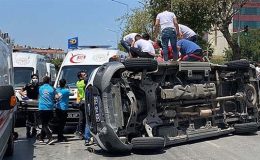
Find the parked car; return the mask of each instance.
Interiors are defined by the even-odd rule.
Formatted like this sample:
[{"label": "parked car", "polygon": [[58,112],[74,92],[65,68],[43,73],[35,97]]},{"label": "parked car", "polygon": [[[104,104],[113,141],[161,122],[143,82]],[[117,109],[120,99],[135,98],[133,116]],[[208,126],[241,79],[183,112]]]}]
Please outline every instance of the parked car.
[{"label": "parked car", "polygon": [[14,89],[12,85],[13,85],[13,71],[12,62],[11,47],[0,38],[0,65],[1,63],[0,72],[0,159],[2,159],[5,154],[8,155],[12,155],[14,150],[13,132],[14,132],[15,113],[16,109],[16,99]]},{"label": "parked car", "polygon": [[224,65],[213,64],[208,62],[170,62],[158,63],[154,59],[140,58],[133,58],[125,61],[125,63],[115,62],[106,63],[99,68],[94,76],[92,83],[88,87],[89,95],[85,102],[90,106],[89,123],[92,134],[96,142],[102,149],[112,152],[130,152],[133,150],[144,149],[161,150],[166,146],[216,136],[233,133],[234,134],[256,133],[258,129],[259,119],[259,81],[256,80],[256,72],[255,67],[245,60],[240,60],[228,62]]}]

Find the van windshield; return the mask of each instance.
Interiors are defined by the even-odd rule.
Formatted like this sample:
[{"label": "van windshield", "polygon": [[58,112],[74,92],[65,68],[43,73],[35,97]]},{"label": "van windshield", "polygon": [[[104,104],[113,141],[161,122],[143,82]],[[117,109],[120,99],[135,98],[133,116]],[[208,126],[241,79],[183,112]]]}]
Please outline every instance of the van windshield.
[{"label": "van windshield", "polygon": [[76,87],[76,82],[78,81],[77,74],[78,72],[83,70],[87,71],[87,74],[90,75],[95,68],[99,67],[99,65],[79,65],[75,66],[64,66],[61,71],[59,78],[59,80],[63,78],[64,79],[67,81],[67,85],[70,87]]},{"label": "van windshield", "polygon": [[22,87],[26,85],[26,84],[30,82],[31,78],[32,73],[33,75],[33,70],[35,70],[31,67],[14,67],[14,86],[17,87]]}]

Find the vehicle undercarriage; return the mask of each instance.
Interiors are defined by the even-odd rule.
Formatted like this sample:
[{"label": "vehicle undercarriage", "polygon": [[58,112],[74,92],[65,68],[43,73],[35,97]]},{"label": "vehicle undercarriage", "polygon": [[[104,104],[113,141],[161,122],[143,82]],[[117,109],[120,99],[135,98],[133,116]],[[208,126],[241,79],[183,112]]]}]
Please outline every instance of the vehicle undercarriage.
[{"label": "vehicle undercarriage", "polygon": [[102,149],[113,152],[129,152],[134,149],[149,149],[160,150],[167,146],[174,144],[220,135],[232,133],[242,134],[247,133],[254,133],[258,130],[259,108],[259,83],[256,79],[255,67],[245,60],[232,61],[224,65],[219,65],[206,62],[170,62],[157,64],[155,60],[143,58],[129,59],[123,64],[118,62],[113,62],[107,63],[100,67],[95,76],[93,86],[89,86],[90,95],[86,103],[90,105],[90,114],[89,122],[92,134],[96,142]]}]

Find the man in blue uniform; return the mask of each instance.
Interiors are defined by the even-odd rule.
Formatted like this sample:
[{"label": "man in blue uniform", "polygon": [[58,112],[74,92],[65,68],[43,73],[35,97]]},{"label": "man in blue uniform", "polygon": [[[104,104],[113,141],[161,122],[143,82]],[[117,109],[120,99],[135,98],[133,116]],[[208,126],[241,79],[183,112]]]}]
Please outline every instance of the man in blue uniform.
[{"label": "man in blue uniform", "polygon": [[51,79],[47,76],[46,75],[43,79],[43,84],[39,89],[39,109],[40,117],[42,124],[41,134],[40,138],[40,142],[43,142],[43,140],[45,136],[46,135],[48,139],[47,144],[52,144],[53,142],[52,134],[49,128],[49,123],[51,119],[53,116],[53,112],[55,95],[55,91],[53,87],[49,84],[50,80]]},{"label": "man in blue uniform", "polygon": [[199,46],[195,43],[186,39],[182,39],[177,42],[177,47],[181,54],[181,59],[179,60],[184,61],[203,61],[202,57],[203,55],[201,47]]},{"label": "man in blue uniform", "polygon": [[66,137],[64,137],[63,133],[64,127],[66,123],[67,116],[67,112],[69,105],[69,96],[71,95],[69,89],[64,87],[66,86],[66,81],[65,79],[61,79],[59,82],[59,85],[60,87],[56,89],[56,99],[57,99],[56,114],[58,120],[58,124],[59,124],[57,128],[58,140],[59,142],[66,141],[67,141]]}]

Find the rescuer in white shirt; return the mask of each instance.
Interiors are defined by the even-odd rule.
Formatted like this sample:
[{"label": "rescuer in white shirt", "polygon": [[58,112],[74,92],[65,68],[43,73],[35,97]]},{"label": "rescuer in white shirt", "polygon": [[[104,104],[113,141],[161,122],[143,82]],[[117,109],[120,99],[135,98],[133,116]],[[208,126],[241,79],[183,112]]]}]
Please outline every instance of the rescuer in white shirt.
[{"label": "rescuer in white shirt", "polygon": [[190,28],[184,25],[180,24],[179,25],[179,29],[182,35],[182,38],[189,40],[195,43],[197,43],[197,34]]},{"label": "rescuer in white shirt", "polygon": [[132,43],[132,47],[130,48],[130,52],[132,57],[137,57],[152,58],[157,57],[159,56],[155,54],[155,50],[151,42],[144,39],[142,39],[141,35],[136,35],[135,37],[135,41],[136,42]]},{"label": "rescuer in white shirt", "polygon": [[[157,38],[159,30],[159,25],[161,29],[161,35],[163,51],[164,54],[163,55],[164,61],[168,61],[168,45],[169,41],[170,41],[174,54],[174,55],[173,59],[176,60],[178,59],[178,52],[176,42],[177,44],[177,37],[181,37],[181,33],[180,33],[176,15],[172,12],[167,11],[170,9],[170,5],[166,5],[168,6],[165,6],[165,11],[158,14],[156,18],[155,27],[155,38]],[[157,41],[156,39],[155,42]]]}]

